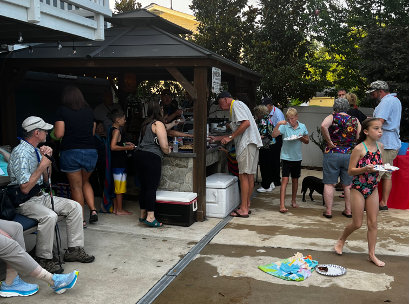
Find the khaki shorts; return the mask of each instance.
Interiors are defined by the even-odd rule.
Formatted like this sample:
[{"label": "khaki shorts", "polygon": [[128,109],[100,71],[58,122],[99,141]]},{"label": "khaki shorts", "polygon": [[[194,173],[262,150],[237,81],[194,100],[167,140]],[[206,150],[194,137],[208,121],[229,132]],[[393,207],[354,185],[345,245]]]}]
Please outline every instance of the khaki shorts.
[{"label": "khaki shorts", "polygon": [[[391,165],[393,165],[393,161],[396,157],[398,154],[398,150],[388,149],[386,150],[384,150],[384,152],[382,155],[383,164],[387,164],[388,163]],[[393,172],[380,172],[379,176],[380,176],[381,179],[391,179],[392,173]]]},{"label": "khaki shorts", "polygon": [[241,153],[241,154],[237,156],[239,174],[256,174],[257,170],[258,163],[259,157],[259,150],[258,150],[256,145],[254,144],[249,144]]}]

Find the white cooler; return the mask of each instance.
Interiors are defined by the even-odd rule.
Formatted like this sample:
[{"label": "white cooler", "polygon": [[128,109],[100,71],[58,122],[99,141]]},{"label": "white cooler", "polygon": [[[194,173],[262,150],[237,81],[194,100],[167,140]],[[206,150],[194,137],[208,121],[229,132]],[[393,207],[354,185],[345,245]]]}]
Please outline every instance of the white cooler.
[{"label": "white cooler", "polygon": [[240,201],[240,196],[238,184],[238,178],[232,175],[221,173],[217,173],[212,175],[211,175],[206,178],[206,216],[212,217],[223,218],[227,216],[233,209],[239,205]]}]

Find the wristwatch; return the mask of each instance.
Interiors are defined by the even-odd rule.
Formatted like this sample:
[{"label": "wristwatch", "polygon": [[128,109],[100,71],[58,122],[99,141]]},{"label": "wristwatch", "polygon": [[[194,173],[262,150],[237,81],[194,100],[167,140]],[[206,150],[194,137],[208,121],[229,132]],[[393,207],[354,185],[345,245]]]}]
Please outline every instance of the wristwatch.
[{"label": "wristwatch", "polygon": [[229,135],[229,139],[233,139],[233,136],[231,135]]}]

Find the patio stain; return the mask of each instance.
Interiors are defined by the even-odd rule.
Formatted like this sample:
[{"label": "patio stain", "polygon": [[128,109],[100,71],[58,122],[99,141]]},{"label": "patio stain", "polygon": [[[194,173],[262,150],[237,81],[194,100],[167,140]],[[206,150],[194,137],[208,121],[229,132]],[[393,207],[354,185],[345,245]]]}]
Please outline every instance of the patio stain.
[{"label": "patio stain", "polygon": [[[306,304],[327,303],[347,303],[351,304],[362,303],[383,303],[386,299],[396,303],[408,303],[408,273],[399,271],[403,268],[408,268],[408,258],[388,257],[387,262],[390,267],[382,269],[366,261],[366,254],[353,254],[337,257],[333,254],[324,252],[305,252],[311,253],[313,257],[324,263],[336,262],[345,266],[347,270],[355,279],[349,282],[348,277],[330,278],[315,273],[304,282],[291,282],[282,280],[261,272],[255,262],[254,272],[264,280],[256,279],[245,274],[238,277],[220,274],[218,270],[218,266],[209,264],[211,260],[218,261],[242,274],[247,271],[246,265],[251,260],[242,258],[249,254],[257,254],[272,262],[277,259],[269,256],[287,257],[293,254],[293,250],[264,248],[267,252],[256,252],[260,247],[247,248],[235,245],[236,259],[220,261],[219,253],[226,257],[231,255],[232,245],[209,245],[204,249],[203,254],[210,254],[210,256],[201,256],[194,260],[159,296],[153,303],[158,304],[170,304],[193,303],[200,304],[219,303],[223,304],[242,303],[256,304],[261,303],[302,303]],[[354,289],[358,281],[370,290],[360,290]],[[371,279],[376,279],[379,290],[374,292]],[[370,281],[363,280],[359,281],[360,275],[365,275]]]}]

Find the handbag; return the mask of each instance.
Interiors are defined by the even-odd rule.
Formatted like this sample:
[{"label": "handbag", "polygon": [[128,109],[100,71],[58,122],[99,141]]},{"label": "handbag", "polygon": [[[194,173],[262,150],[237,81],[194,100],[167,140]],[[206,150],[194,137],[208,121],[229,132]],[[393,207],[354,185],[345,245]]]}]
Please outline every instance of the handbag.
[{"label": "handbag", "polygon": [[21,204],[27,201],[31,198],[38,195],[41,191],[42,189],[40,185],[36,184],[27,194],[23,193],[20,189],[20,185],[16,185],[8,186],[7,191],[9,197],[12,202],[16,208]]},{"label": "handbag", "polygon": [[8,193],[8,189],[7,188],[3,188],[1,189],[0,190],[0,218],[6,220],[13,220],[16,215],[16,209],[13,202]]}]

